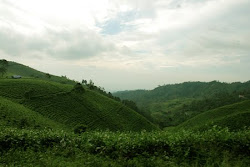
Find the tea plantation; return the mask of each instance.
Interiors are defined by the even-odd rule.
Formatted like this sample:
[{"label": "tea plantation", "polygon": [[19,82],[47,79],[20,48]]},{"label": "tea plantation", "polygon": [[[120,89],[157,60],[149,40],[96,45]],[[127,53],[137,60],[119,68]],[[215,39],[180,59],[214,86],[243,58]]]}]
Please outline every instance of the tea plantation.
[{"label": "tea plantation", "polygon": [[0,126],[3,127],[11,127],[31,129],[42,129],[46,128],[61,129],[66,129],[66,127],[59,123],[42,116],[42,115],[27,108],[22,105],[13,102],[4,98],[0,97]]},{"label": "tea plantation", "polygon": [[190,119],[177,127],[180,128],[196,130],[201,130],[208,129],[215,125],[217,125],[223,127],[227,127],[231,130],[236,130],[241,129],[245,127],[250,127],[250,100],[246,100],[246,101],[224,106],[216,109],[207,111],[198,115],[197,116]]},{"label": "tea plantation", "polygon": [[[180,167],[192,166],[197,167],[203,166],[208,167],[248,167],[250,163],[250,131],[249,127],[250,113],[250,102],[247,95],[242,99],[238,99],[238,96],[230,96],[225,100],[198,99],[194,104],[194,95],[187,98],[175,98],[163,103],[157,101],[152,104],[150,110],[167,113],[172,113],[173,122],[168,125],[179,125],[162,130],[141,115],[118,100],[101,89],[94,90],[95,85],[80,84],[66,78],[43,73],[20,64],[13,62],[9,62],[8,71],[0,80],[0,166],[31,166],[52,167],[56,166],[119,167]],[[196,116],[181,118],[183,113],[191,113],[198,108],[200,112],[195,112]],[[23,79],[11,79],[11,75],[21,74]],[[221,89],[224,84],[219,84]],[[167,119],[160,115],[161,119]]]},{"label": "tea plantation", "polygon": [[174,132],[160,131],[148,132],[144,131],[140,132],[124,132],[96,131],[86,132],[81,135],[76,135],[72,133],[68,133],[63,131],[43,130],[31,130],[8,128],[1,129],[0,134],[0,164],[3,166],[143,166],[226,166],[230,166],[247,167],[250,162],[250,131],[247,129],[236,132],[231,132],[227,129],[220,129],[215,127],[207,131],[201,132],[184,131]]},{"label": "tea plantation", "polygon": [[134,111],[130,109],[121,103],[100,94],[87,89],[83,92],[77,92],[73,91],[73,86],[64,84],[60,84],[55,82],[36,79],[20,79],[16,80],[12,79],[0,79],[0,96],[7,98],[12,101],[20,104],[32,111],[38,113],[42,116],[60,124],[62,124],[70,128],[73,128],[77,125],[82,124],[87,125],[90,130],[96,129],[123,130],[131,131],[150,130],[158,129],[155,126],[143,117]]}]

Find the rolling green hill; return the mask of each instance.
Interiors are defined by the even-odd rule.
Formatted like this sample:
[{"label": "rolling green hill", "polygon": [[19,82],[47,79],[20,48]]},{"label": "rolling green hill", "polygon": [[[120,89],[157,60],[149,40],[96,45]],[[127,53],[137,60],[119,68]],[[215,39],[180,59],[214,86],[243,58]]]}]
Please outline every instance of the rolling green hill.
[{"label": "rolling green hill", "polygon": [[44,117],[72,128],[79,124],[83,124],[87,125],[89,129],[107,129],[115,131],[117,130],[126,131],[139,131],[144,129],[151,130],[156,129],[156,127],[143,117],[134,111],[130,109],[121,103],[113,100],[96,92],[86,89],[85,92],[80,92],[72,91],[74,86],[66,84],[62,84],[54,82],[37,79],[0,79],[0,96],[17,103],[21,104],[25,107],[40,114]]},{"label": "rolling green hill", "polygon": [[15,62],[8,61],[7,72],[4,76],[4,77],[11,78],[12,75],[19,75],[23,77],[24,78],[34,78],[39,79],[52,81],[61,83],[65,84],[69,84],[74,85],[76,82],[65,77],[66,76],[61,76],[61,77],[46,73],[44,73],[29,67]]},{"label": "rolling green hill", "polygon": [[242,128],[246,126],[246,127],[250,127],[250,100],[246,100],[246,101],[241,102],[230,105],[227,105],[222,107],[207,111],[196,116],[179,125],[178,128],[191,129],[198,129],[202,130],[211,128],[212,126],[217,125],[221,127],[227,127],[231,130],[237,130]]}]

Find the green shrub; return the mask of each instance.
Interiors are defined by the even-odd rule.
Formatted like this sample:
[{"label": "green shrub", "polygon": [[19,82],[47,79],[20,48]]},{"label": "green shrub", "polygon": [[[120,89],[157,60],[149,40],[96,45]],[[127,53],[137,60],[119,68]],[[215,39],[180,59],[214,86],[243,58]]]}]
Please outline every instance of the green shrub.
[{"label": "green shrub", "polygon": [[80,124],[82,125],[77,125],[74,129],[74,133],[76,134],[80,134],[85,132],[87,130],[87,126],[85,125]]},{"label": "green shrub", "polygon": [[[249,157],[250,153],[249,143],[250,133],[248,129],[241,130],[236,132],[229,131],[228,128],[223,129],[215,126],[213,128],[203,132],[183,131],[167,132],[169,131],[137,132],[121,132],[99,131],[89,131],[79,135],[75,135],[69,132],[57,130],[48,130],[50,129],[39,130],[17,129],[0,127],[0,166],[16,166],[18,163],[21,166],[35,166],[38,161],[49,163],[47,166],[111,166],[109,165],[103,165],[102,162],[112,162],[117,163],[113,166],[184,166],[205,166],[238,166],[245,167],[249,166],[250,161]],[[61,160],[72,163],[67,165],[62,165],[58,164]],[[92,162],[99,161],[98,165],[90,163],[83,165],[84,161]],[[37,158],[33,157],[37,154]]]},{"label": "green shrub", "polygon": [[78,83],[73,87],[72,91],[79,93],[81,93],[85,92],[85,90],[80,83]]}]

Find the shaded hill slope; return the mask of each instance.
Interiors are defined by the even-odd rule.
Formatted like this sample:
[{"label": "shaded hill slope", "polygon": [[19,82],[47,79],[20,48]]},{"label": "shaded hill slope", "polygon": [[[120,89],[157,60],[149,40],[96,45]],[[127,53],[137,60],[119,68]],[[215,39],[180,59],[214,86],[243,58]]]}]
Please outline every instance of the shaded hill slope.
[{"label": "shaded hill slope", "polygon": [[8,127],[25,128],[29,128],[42,129],[46,128],[61,129],[67,129],[66,127],[61,124],[44,117],[38,113],[31,110],[19,104],[6,99],[2,97],[0,97],[0,126]]},{"label": "shaded hill slope", "polygon": [[227,127],[231,130],[235,130],[240,129],[246,126],[246,127],[250,127],[250,100],[249,100],[241,102],[230,105],[227,105],[222,107],[207,111],[196,116],[179,125],[178,128],[191,129],[197,129],[201,130],[208,129],[215,125],[217,125],[223,127]]},{"label": "shaded hill slope", "polygon": [[68,126],[69,127],[73,127],[79,124],[85,124],[91,129],[105,129],[127,131],[125,130],[137,131],[144,130],[142,129],[151,130],[156,129],[156,127],[143,117],[134,111],[122,104],[100,94],[87,89],[83,92],[79,93],[79,92],[72,91],[73,86],[65,84],[61,84],[54,82],[35,79],[0,79],[0,95],[13,101],[19,103],[32,110],[37,112],[43,116],[52,120]]}]

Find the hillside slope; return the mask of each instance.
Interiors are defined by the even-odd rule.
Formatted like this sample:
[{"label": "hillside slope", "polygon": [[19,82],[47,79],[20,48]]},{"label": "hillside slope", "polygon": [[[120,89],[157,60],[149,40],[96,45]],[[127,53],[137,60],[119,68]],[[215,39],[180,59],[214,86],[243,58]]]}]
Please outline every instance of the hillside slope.
[{"label": "hillside slope", "polygon": [[85,124],[91,129],[107,129],[115,131],[118,130],[124,131],[131,130],[131,131],[150,130],[156,129],[156,127],[143,117],[137,113],[122,104],[100,94],[87,89],[85,92],[78,92],[72,91],[73,87],[72,85],[64,84],[36,79],[0,79],[0,96],[7,98],[15,102],[17,102],[32,110],[37,112],[43,116],[52,120],[68,126],[69,127],[73,127],[79,124]]},{"label": "hillside slope", "polygon": [[66,127],[61,124],[44,117],[38,113],[31,110],[27,108],[22,105],[16,103],[6,99],[2,97],[0,97],[0,126],[8,127],[23,128],[29,128],[42,129],[46,128],[59,129],[67,129]]},{"label": "hillside slope", "polygon": [[23,77],[24,78],[37,78],[39,79],[52,81],[61,83],[66,84],[70,84],[72,85],[76,83],[76,82],[69,79],[64,76],[61,76],[61,77],[39,71],[30,67],[26,66],[25,65],[14,62],[8,61],[7,72],[4,77],[12,78],[10,77],[13,75],[19,75]]},{"label": "hillside slope", "polygon": [[217,125],[223,127],[227,127],[232,130],[235,130],[240,129],[246,126],[246,127],[250,127],[250,100],[246,100],[248,101],[245,101],[230,105],[227,105],[222,107],[207,111],[196,116],[179,125],[178,128],[191,129],[198,129],[202,130],[210,128],[215,125]]}]

